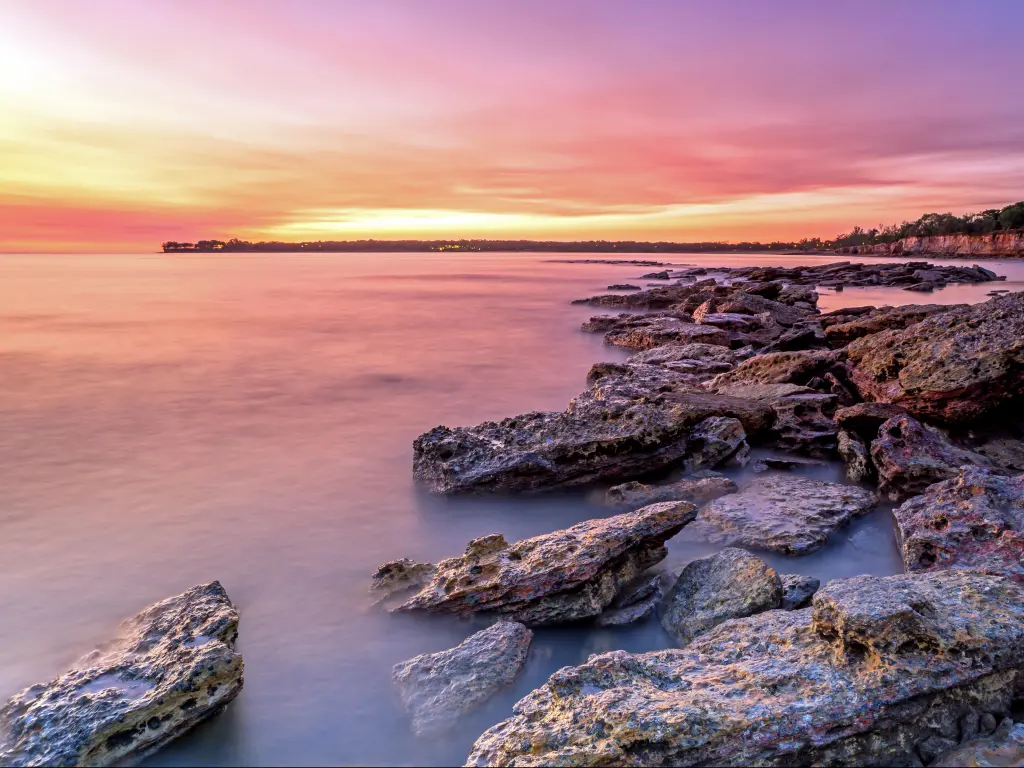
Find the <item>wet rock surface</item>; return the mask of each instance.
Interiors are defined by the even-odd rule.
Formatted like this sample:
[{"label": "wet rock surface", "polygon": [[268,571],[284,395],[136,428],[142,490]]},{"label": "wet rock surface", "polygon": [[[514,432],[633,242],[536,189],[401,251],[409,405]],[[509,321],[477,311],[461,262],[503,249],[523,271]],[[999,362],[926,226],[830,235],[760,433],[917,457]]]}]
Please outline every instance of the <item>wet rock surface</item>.
[{"label": "wet rock surface", "polygon": [[782,599],[779,607],[784,610],[794,610],[803,608],[810,604],[811,599],[819,588],[820,582],[818,578],[796,574],[785,574],[781,576],[782,590]]},{"label": "wet rock surface", "polygon": [[106,646],[87,655],[65,674],[45,684],[36,685],[11,698],[0,710],[0,765],[88,765],[103,766],[136,762],[223,708],[240,692],[243,682],[243,662],[234,647],[238,632],[238,614],[219,582],[210,582],[150,606],[121,625],[119,635]]},{"label": "wet rock surface", "polygon": [[920,765],[922,748],[931,739],[959,739],[965,723],[1007,714],[1021,680],[1024,657],[1024,591],[1008,580],[965,570],[878,578],[862,576],[829,583],[812,598],[812,609],[768,612],[721,624],[682,649],[633,654],[619,651],[593,656],[582,666],[564,668],[516,705],[510,718],[487,730],[475,744],[466,764],[526,766],[557,765]]},{"label": "wet rock surface", "polygon": [[480,613],[502,616],[534,627],[599,616],[627,586],[668,554],[663,544],[696,517],[696,506],[685,502],[665,502],[604,519],[586,521],[573,527],[509,544],[499,533],[470,541],[464,555],[439,562],[433,580],[405,602],[392,610],[460,614]]},{"label": "wet rock surface", "polygon": [[698,529],[713,541],[733,544],[738,543],[754,549],[765,549],[791,555],[807,554],[822,546],[830,533],[871,510],[878,501],[873,493],[858,487],[818,481],[790,475],[762,475],[742,486],[739,492],[714,500],[701,511]]},{"label": "wet rock surface", "polygon": [[831,324],[825,329],[824,334],[827,341],[832,347],[842,347],[859,338],[887,330],[904,329],[930,316],[949,311],[965,311],[969,305],[924,305],[913,304],[896,307],[882,308],[866,313],[842,323]]},{"label": "wet rock surface", "polygon": [[783,587],[779,575],[761,559],[741,549],[727,548],[711,556],[693,561],[685,567],[661,604],[660,619],[663,627],[681,647],[687,645],[697,636],[730,619],[740,618],[780,607],[783,595]]},{"label": "wet rock surface", "polygon": [[904,562],[908,571],[931,570],[950,568],[971,568],[1024,582],[1024,476],[1007,477],[994,474],[982,468],[970,466],[959,470],[955,477],[932,485],[922,494],[907,501],[893,512],[899,530]]},{"label": "wet rock surface", "polygon": [[526,660],[533,635],[524,625],[515,622],[501,621],[472,635],[455,648],[435,653],[423,654],[395,665],[392,680],[410,717],[413,731],[420,736],[441,734],[455,726],[460,717],[483,703],[499,690],[511,683]]},{"label": "wet rock surface", "polygon": [[738,488],[735,482],[725,477],[708,477],[706,478],[685,478],[675,482],[662,485],[648,485],[634,481],[609,488],[604,499],[608,506],[636,508],[663,501],[686,501],[699,506],[727,494],[735,492]]}]

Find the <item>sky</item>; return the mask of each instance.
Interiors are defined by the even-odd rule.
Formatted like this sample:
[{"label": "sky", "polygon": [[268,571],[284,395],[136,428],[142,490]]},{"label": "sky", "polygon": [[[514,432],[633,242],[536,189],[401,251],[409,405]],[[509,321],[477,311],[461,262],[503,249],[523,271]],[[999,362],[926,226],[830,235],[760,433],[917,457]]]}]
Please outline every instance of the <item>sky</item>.
[{"label": "sky", "polygon": [[967,212],[1024,199],[1024,3],[1017,0],[804,2],[636,0],[280,0],[3,0],[0,4],[0,251],[151,251],[165,240],[229,239],[280,240],[489,237],[554,239],[787,240],[916,218],[925,211]]}]

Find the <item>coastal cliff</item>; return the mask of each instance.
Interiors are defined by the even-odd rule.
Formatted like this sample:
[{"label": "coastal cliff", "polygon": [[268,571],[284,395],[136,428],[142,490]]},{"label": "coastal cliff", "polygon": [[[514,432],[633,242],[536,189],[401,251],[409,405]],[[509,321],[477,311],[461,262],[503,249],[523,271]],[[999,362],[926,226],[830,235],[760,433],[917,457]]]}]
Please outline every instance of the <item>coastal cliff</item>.
[{"label": "coastal cliff", "polygon": [[1009,231],[980,235],[954,234],[903,238],[892,243],[846,247],[839,249],[839,253],[889,255],[910,255],[927,254],[931,255],[962,256],[1024,257],[1024,231]]}]

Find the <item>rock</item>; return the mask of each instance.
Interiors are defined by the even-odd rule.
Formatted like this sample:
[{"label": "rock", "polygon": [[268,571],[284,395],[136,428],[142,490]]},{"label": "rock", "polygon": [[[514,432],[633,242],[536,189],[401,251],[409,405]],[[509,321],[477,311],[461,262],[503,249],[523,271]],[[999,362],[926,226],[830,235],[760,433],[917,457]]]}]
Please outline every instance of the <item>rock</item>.
[{"label": "rock", "polygon": [[880,493],[894,501],[900,501],[923,492],[930,485],[955,476],[962,465],[987,465],[987,460],[979,455],[955,446],[938,431],[926,427],[909,415],[892,417],[880,427],[878,438],[871,443],[871,457],[878,474]]},{"label": "rock", "polygon": [[641,600],[626,606],[607,610],[594,619],[597,626],[622,626],[642,621],[653,614],[660,600],[660,593],[655,593]]},{"label": "rock", "polygon": [[845,473],[847,478],[854,482],[866,482],[872,480],[876,474],[871,460],[870,451],[867,445],[857,434],[842,429],[838,433],[837,449],[846,466]]},{"label": "rock", "polygon": [[613,308],[646,309],[664,309],[682,302],[700,289],[695,284],[686,286],[661,286],[628,294],[606,294],[573,301],[572,303]]},{"label": "rock", "polygon": [[803,608],[810,604],[811,599],[820,586],[820,582],[817,578],[796,574],[786,574],[781,576],[782,596],[780,608],[784,610],[794,610]]},{"label": "rock", "polygon": [[570,528],[508,544],[499,533],[469,542],[464,555],[439,562],[433,581],[395,610],[458,614],[480,613],[503,616],[534,627],[598,616],[629,583],[666,556],[665,542],[695,518],[697,508],[687,502],[665,502],[608,518],[586,521]]},{"label": "rock", "polygon": [[[742,292],[738,292],[724,298],[716,307],[716,312],[721,313],[756,315],[766,313],[778,324],[785,327],[790,327],[807,319],[811,313],[806,310],[799,309],[789,303],[785,303]],[[815,302],[818,295],[814,294]]]},{"label": "rock", "polygon": [[794,327],[786,331],[775,341],[765,346],[761,351],[765,354],[788,351],[802,351],[821,345],[824,340],[823,332],[820,327],[804,325],[805,326]]},{"label": "rock", "polygon": [[763,472],[770,469],[779,470],[785,470],[815,468],[827,466],[825,462],[819,460],[793,457],[768,456],[757,460],[753,466],[753,472]]},{"label": "rock", "polygon": [[640,286],[629,284],[614,284],[608,286],[608,290],[641,290]]},{"label": "rock", "polygon": [[829,583],[814,596],[811,610],[768,612],[724,623],[683,648],[636,654],[619,651],[593,656],[582,666],[561,668],[541,687],[516,704],[511,717],[487,730],[474,744],[467,766],[621,765],[644,766],[677,765],[741,766],[746,765],[920,765],[918,746],[933,736],[958,735],[960,720],[968,713],[1007,713],[1024,674],[1024,592],[1016,585],[1000,578],[964,571],[882,577],[861,576]]},{"label": "rock", "polygon": [[386,563],[380,566],[372,577],[370,591],[376,598],[374,605],[386,605],[395,601],[403,601],[410,593],[418,590],[431,581],[437,567],[429,563],[419,563],[407,558]]},{"label": "rock", "polygon": [[808,387],[794,384],[733,383],[718,386],[719,393],[727,396],[745,399],[772,402],[793,395],[816,394],[816,391]]},{"label": "rock", "polygon": [[955,768],[979,766],[996,766],[1001,767],[1024,766],[1024,723],[1015,723],[1009,718],[1005,718],[995,733],[991,737],[967,741],[935,757],[931,765]]},{"label": "rock", "polygon": [[403,704],[412,721],[412,729],[417,736],[436,735],[451,729],[461,716],[480,705],[500,689],[510,684],[526,660],[533,633],[523,625],[515,622],[501,621],[472,635],[455,648],[435,653],[423,654],[394,665],[392,677]]},{"label": "rock", "polygon": [[611,608],[619,608],[636,604],[646,599],[660,591],[661,575],[654,573],[648,573],[623,587],[615,596],[611,604]]},{"label": "rock", "polygon": [[717,392],[727,391],[728,387],[738,384],[787,384],[804,385],[815,376],[819,376],[838,364],[837,352],[821,351],[782,352],[765,354],[756,356],[744,361],[731,371],[719,375],[708,384],[709,390]]},{"label": "rock", "polygon": [[643,321],[638,321],[623,329],[607,331],[604,340],[607,344],[643,350],[667,344],[702,343],[729,346],[729,338],[725,331],[718,328],[688,322],[672,317],[657,316]]},{"label": "rock", "polygon": [[835,414],[835,422],[842,429],[852,433],[869,442],[878,436],[878,430],[885,421],[897,416],[905,415],[907,411],[902,407],[887,403],[871,402],[873,403],[861,403],[851,406],[838,409]]},{"label": "rock", "polygon": [[737,543],[756,549],[765,549],[791,555],[805,554],[822,547],[830,533],[873,508],[877,500],[871,492],[857,487],[817,481],[790,475],[772,475],[758,477],[740,488],[740,492],[711,501],[700,513],[701,530],[707,529],[708,536],[714,541]]},{"label": "rock", "polygon": [[992,466],[1013,474],[1024,471],[1024,442],[1017,439],[1005,437],[998,437],[983,442],[975,448],[975,452],[985,457]]},{"label": "rock", "polygon": [[68,672],[46,684],[35,685],[12,697],[0,710],[0,764],[7,766],[48,765],[82,765],[103,766],[136,762],[222,709],[240,692],[243,682],[243,661],[235,649],[239,615],[219,582],[211,582],[154,604],[122,624],[118,637],[107,646],[84,657]]},{"label": "rock", "polygon": [[664,270],[662,271],[649,273],[641,276],[641,279],[651,279],[666,280],[670,279],[669,270]]},{"label": "rock", "polygon": [[636,481],[632,481],[609,488],[606,494],[605,503],[611,506],[635,508],[662,501],[686,501],[700,506],[716,498],[737,491],[737,486],[733,481],[723,477],[692,479],[686,478],[669,484],[657,486],[646,485]]},{"label": "rock", "polygon": [[915,417],[951,424],[961,424],[996,418],[999,413],[1020,404],[1024,389],[1024,292],[1010,294],[959,310],[939,313],[903,330],[884,331],[850,343],[846,351],[852,365],[851,378],[863,399],[903,405]]},{"label": "rock", "polygon": [[761,322],[755,317],[748,315],[720,312],[722,313],[710,313],[703,316],[699,321],[700,324],[714,326],[729,331],[738,331],[742,332],[756,330],[762,327]]},{"label": "rock", "polygon": [[711,556],[693,561],[685,567],[673,587],[663,600],[660,613],[662,626],[680,646],[685,646],[697,636],[730,619],[748,616],[780,607],[783,591],[779,575],[760,559],[741,549],[727,548]]},{"label": "rock", "polygon": [[438,427],[414,440],[414,477],[437,493],[535,491],[628,479],[679,464],[706,448],[702,439],[690,441],[691,431],[702,421],[715,415],[737,418],[749,435],[765,431],[775,418],[768,404],[695,392],[657,391],[627,377],[612,376],[602,379],[572,401],[564,413],[533,412],[505,420],[460,428]]},{"label": "rock", "polygon": [[838,437],[834,417],[837,397],[830,394],[796,394],[770,401],[776,418],[772,431],[776,434],[775,445],[784,450],[801,452],[824,458],[830,458],[837,449]]},{"label": "rock", "polygon": [[[859,338],[891,329],[903,329],[917,323],[930,316],[949,311],[964,311],[969,305],[951,305],[933,304],[931,305],[906,305],[898,307],[885,307],[838,324],[830,324],[824,331],[826,340],[832,347],[842,347]],[[919,290],[912,285],[906,290]]]},{"label": "rock", "polygon": [[971,568],[1024,582],[1024,476],[1003,477],[978,467],[962,467],[956,476],[928,487],[923,494],[910,499],[894,511],[905,565],[908,571],[954,568]]},{"label": "rock", "polygon": [[938,287],[936,283],[924,281],[919,283],[909,285],[904,287],[903,290],[907,291],[926,292],[933,292],[937,286]]},{"label": "rock", "polygon": [[671,363],[693,360],[704,362],[713,362],[734,365],[736,361],[735,353],[726,346],[698,343],[688,343],[676,345],[665,345],[636,353],[628,358],[627,363],[634,364],[638,363],[664,366]]},{"label": "rock", "polygon": [[738,451],[741,447],[746,445],[746,434],[738,418],[714,416],[706,419],[695,426],[688,438],[688,454],[684,462],[687,471],[692,472],[701,468],[714,468]]}]

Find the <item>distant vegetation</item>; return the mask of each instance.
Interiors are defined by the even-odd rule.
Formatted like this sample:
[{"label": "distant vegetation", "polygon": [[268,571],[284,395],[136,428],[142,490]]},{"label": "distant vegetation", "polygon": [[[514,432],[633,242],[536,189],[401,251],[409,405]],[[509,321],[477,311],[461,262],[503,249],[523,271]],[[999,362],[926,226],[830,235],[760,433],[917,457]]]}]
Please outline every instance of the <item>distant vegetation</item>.
[{"label": "distant vegetation", "polygon": [[927,213],[915,221],[869,229],[858,227],[831,240],[807,238],[794,242],[742,242],[736,243],[714,242],[679,243],[675,242],[619,241],[554,241],[475,239],[447,240],[379,240],[292,242],[252,242],[235,239],[227,240],[200,240],[194,243],[169,241],[162,244],[164,252],[334,252],[517,251],[607,253],[657,253],[755,251],[832,250],[840,248],[891,243],[907,237],[965,234],[980,235],[1024,229],[1024,200],[1005,207],[957,216],[951,213]]}]

